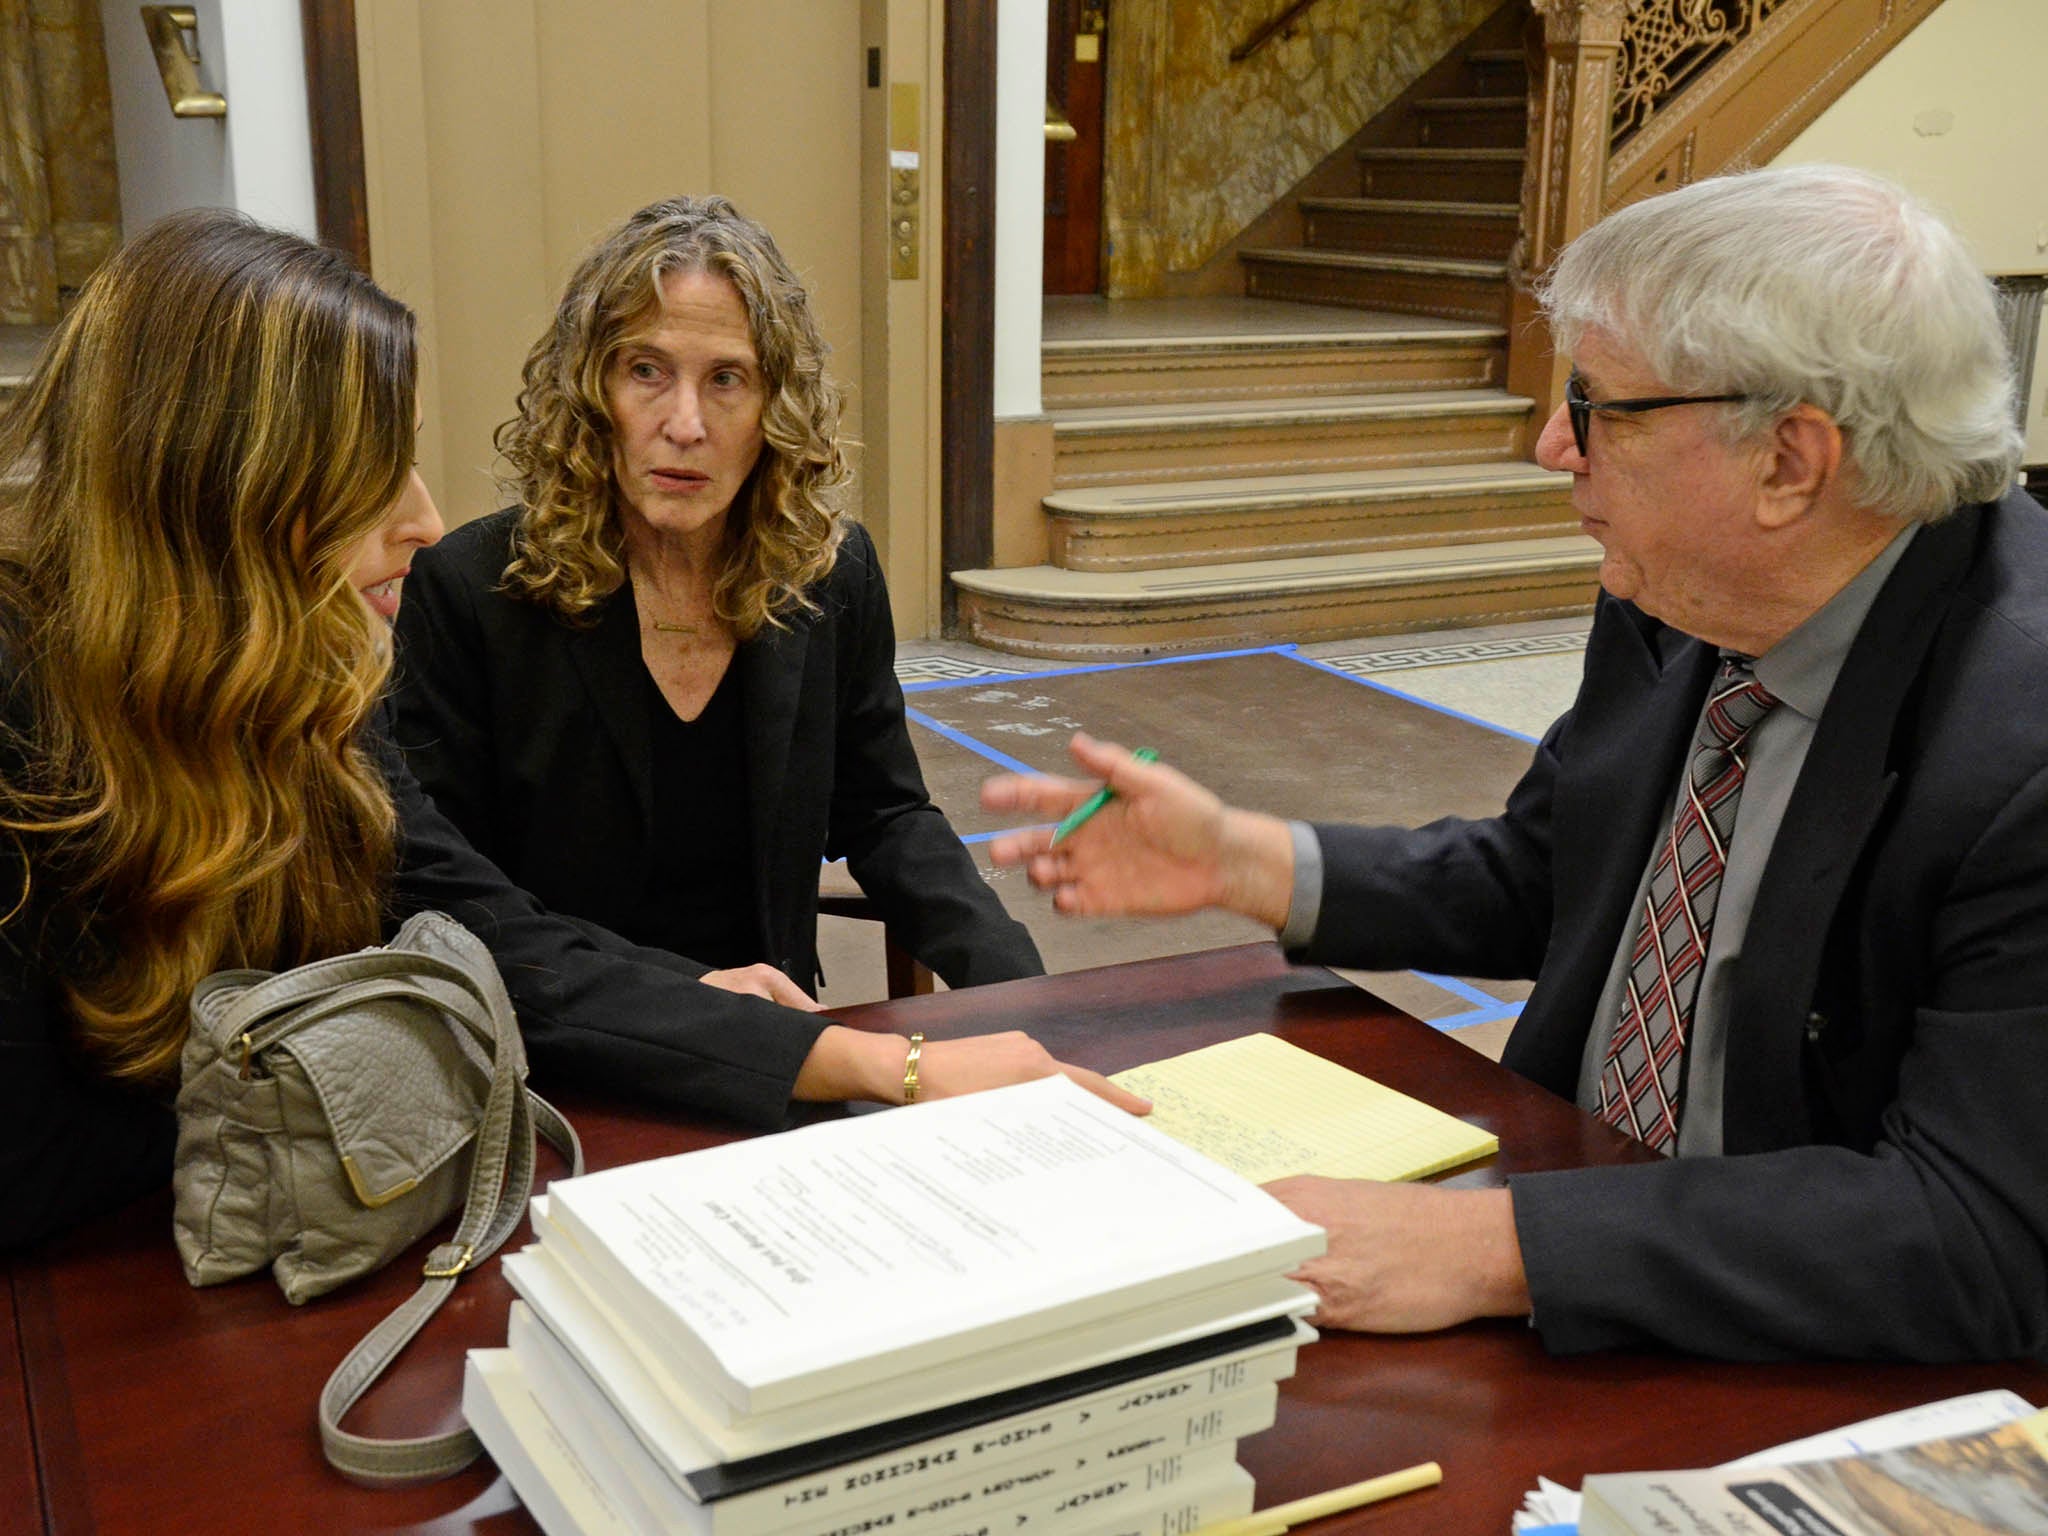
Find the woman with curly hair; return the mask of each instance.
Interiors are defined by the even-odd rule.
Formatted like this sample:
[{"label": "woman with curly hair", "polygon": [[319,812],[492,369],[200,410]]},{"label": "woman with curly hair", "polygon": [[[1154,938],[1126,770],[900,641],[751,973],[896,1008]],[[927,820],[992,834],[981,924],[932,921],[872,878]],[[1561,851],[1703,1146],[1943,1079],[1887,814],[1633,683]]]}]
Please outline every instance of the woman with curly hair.
[{"label": "woman with curly hair", "polygon": [[498,433],[522,503],[463,528],[419,564],[400,623],[400,738],[421,781],[478,847],[555,908],[739,976],[766,995],[793,999],[815,984],[819,861],[841,855],[905,947],[955,986],[1039,974],[1039,956],[1024,929],[1006,915],[924,787],[905,722],[887,594],[872,541],[842,510],[850,476],[839,436],[840,397],[807,296],[767,232],[718,197],[661,202],[635,213],[587,252],[526,364],[518,415]]},{"label": "woman with curly hair", "polygon": [[[88,284],[0,426],[0,992],[0,1246],[18,1246],[167,1181],[175,1136],[170,1106],[194,983],[220,967],[280,968],[378,941],[418,910],[449,911],[492,947],[517,1008],[537,1080],[628,1082],[639,1099],[777,1124],[794,1098],[900,1100],[907,1043],[712,985],[666,956],[549,914],[470,847],[420,790],[377,721],[402,582],[442,525],[413,467],[416,365],[413,316],[333,252],[216,209],[172,216],[121,249]],[[1061,1070],[1026,1036],[1009,1034],[926,1046],[920,1089],[935,1096]]]}]

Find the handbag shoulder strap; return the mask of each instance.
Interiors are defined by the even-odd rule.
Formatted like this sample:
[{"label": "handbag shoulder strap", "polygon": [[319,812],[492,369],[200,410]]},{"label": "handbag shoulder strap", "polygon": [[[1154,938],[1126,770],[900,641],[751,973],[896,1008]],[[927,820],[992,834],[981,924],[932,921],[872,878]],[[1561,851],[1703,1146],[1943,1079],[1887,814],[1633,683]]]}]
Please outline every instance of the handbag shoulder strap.
[{"label": "handbag shoulder strap", "polygon": [[[483,1447],[468,1427],[436,1435],[387,1439],[358,1435],[340,1428],[340,1420],[447,1299],[462,1275],[496,1250],[518,1225],[531,1184],[534,1124],[569,1162],[572,1175],[585,1171],[580,1142],[569,1122],[541,1097],[528,1091],[520,1095],[526,1152],[507,1184],[478,1242],[465,1239],[479,1208],[475,1186],[455,1236],[428,1254],[422,1285],[364,1337],[332,1372],[319,1401],[319,1423],[324,1453],[330,1464],[353,1480],[375,1485],[424,1481],[458,1472],[480,1454]],[[479,1130],[478,1166],[484,1161],[483,1130]]]},{"label": "handbag shoulder strap", "polygon": [[[466,1202],[455,1233],[427,1256],[422,1286],[362,1339],[333,1371],[319,1398],[319,1422],[324,1451],[330,1464],[355,1480],[375,1484],[421,1481],[460,1471],[482,1451],[470,1429],[416,1438],[379,1439],[343,1431],[340,1420],[448,1297],[461,1276],[495,1252],[518,1226],[533,1182],[536,1126],[568,1161],[573,1175],[584,1172],[582,1149],[573,1128],[555,1109],[524,1086],[518,1028],[502,986],[480,986],[463,971],[431,956],[384,951],[339,958],[398,962],[338,967],[327,983],[365,983],[381,993],[394,977],[407,972],[459,981],[488,1014],[494,1072],[476,1137]],[[467,1006],[449,1010],[460,1024],[476,1032],[482,1022]],[[247,1024],[274,1010],[258,1003],[244,1017]]]}]

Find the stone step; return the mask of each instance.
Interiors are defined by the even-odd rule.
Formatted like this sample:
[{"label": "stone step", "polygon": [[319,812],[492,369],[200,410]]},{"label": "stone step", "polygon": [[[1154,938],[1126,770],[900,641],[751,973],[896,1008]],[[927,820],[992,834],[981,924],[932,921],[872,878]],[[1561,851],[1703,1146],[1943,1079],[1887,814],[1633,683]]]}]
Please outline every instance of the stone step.
[{"label": "stone step", "polygon": [[49,325],[9,325],[0,325],[0,407],[17,395],[26,384],[36,361],[54,328]]},{"label": "stone step", "polygon": [[1491,624],[1584,614],[1592,607],[1602,549],[1591,538],[1574,533],[1436,548],[1390,549],[1361,554],[1240,562],[1150,571],[1071,571],[1052,566],[953,572],[966,639],[1007,651],[1055,659],[1118,656],[1291,641],[1305,643],[1458,624]]},{"label": "stone step", "polygon": [[1503,382],[1505,328],[1411,316],[1350,311],[1358,324],[1338,329],[1323,320],[1315,329],[1052,339],[1042,342],[1042,401],[1047,410],[1094,406],[1231,400],[1254,401],[1379,392],[1480,388]]},{"label": "stone step", "polygon": [[1246,291],[1249,296],[1382,309],[1504,326],[1509,311],[1506,262],[1359,254],[1351,252],[1290,249],[1255,249],[1238,253],[1246,272]]},{"label": "stone step", "polygon": [[1367,197],[1431,199],[1519,204],[1524,154],[1521,148],[1376,147],[1358,150],[1361,195]]},{"label": "stone step", "polygon": [[1419,199],[1310,197],[1298,200],[1304,219],[1306,245],[1313,249],[1505,261],[1520,225],[1517,203],[1457,202]]},{"label": "stone step", "polygon": [[1444,147],[1520,147],[1525,143],[1527,130],[1527,106],[1524,97],[1503,95],[1428,98],[1414,103],[1408,108],[1422,145]]},{"label": "stone step", "polygon": [[1496,388],[1327,397],[1300,401],[1204,403],[1146,407],[1096,407],[1048,413],[1054,432],[1054,489],[1303,473],[1327,473],[1425,464],[1488,463],[1512,457],[1534,401]]},{"label": "stone step", "polygon": [[1570,531],[1578,525],[1570,502],[1572,478],[1518,460],[1494,464],[1453,465],[1077,489],[1057,492],[1046,499],[1052,564],[1066,569],[1100,571],[1155,569],[1229,561],[1335,555],[1382,549],[1516,539]]},{"label": "stone step", "polygon": [[1521,49],[1477,49],[1464,57],[1464,73],[1473,95],[1509,95],[1526,98],[1528,91],[1528,61]]}]

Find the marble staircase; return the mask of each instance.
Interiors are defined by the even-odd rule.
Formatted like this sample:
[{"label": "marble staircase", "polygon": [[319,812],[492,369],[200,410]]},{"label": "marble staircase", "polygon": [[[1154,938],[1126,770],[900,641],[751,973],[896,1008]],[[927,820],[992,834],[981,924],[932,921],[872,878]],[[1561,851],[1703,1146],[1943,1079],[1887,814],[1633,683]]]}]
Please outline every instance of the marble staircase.
[{"label": "marble staircase", "polygon": [[1343,637],[1564,616],[1591,608],[1600,549],[1578,532],[1568,480],[1526,462],[1533,402],[1504,390],[1508,252],[1516,235],[1526,110],[1521,54],[1470,48],[1448,91],[1406,104],[1403,142],[1359,151],[1358,196],[1303,198],[1300,247],[1243,251],[1244,298],[1047,302],[1042,397],[1053,428],[1053,492],[1044,499],[1050,564],[955,573],[964,637],[1004,650],[1058,659]]}]

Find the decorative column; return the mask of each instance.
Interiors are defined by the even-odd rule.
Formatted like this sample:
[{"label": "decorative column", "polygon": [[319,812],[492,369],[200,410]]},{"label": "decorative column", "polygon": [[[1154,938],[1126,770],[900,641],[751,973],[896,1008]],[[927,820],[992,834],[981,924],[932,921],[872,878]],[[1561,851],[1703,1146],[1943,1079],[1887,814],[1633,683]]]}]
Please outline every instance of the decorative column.
[{"label": "decorative column", "polygon": [[1532,293],[1533,284],[1563,248],[1600,218],[1605,187],[1616,63],[1629,17],[1642,0],[1531,0],[1536,15],[1527,40],[1530,68],[1529,127],[1522,193],[1521,233],[1511,261],[1510,325],[1507,388],[1536,399],[1526,447],[1533,448],[1536,433],[1562,400],[1567,361],[1553,355],[1549,333]]}]

